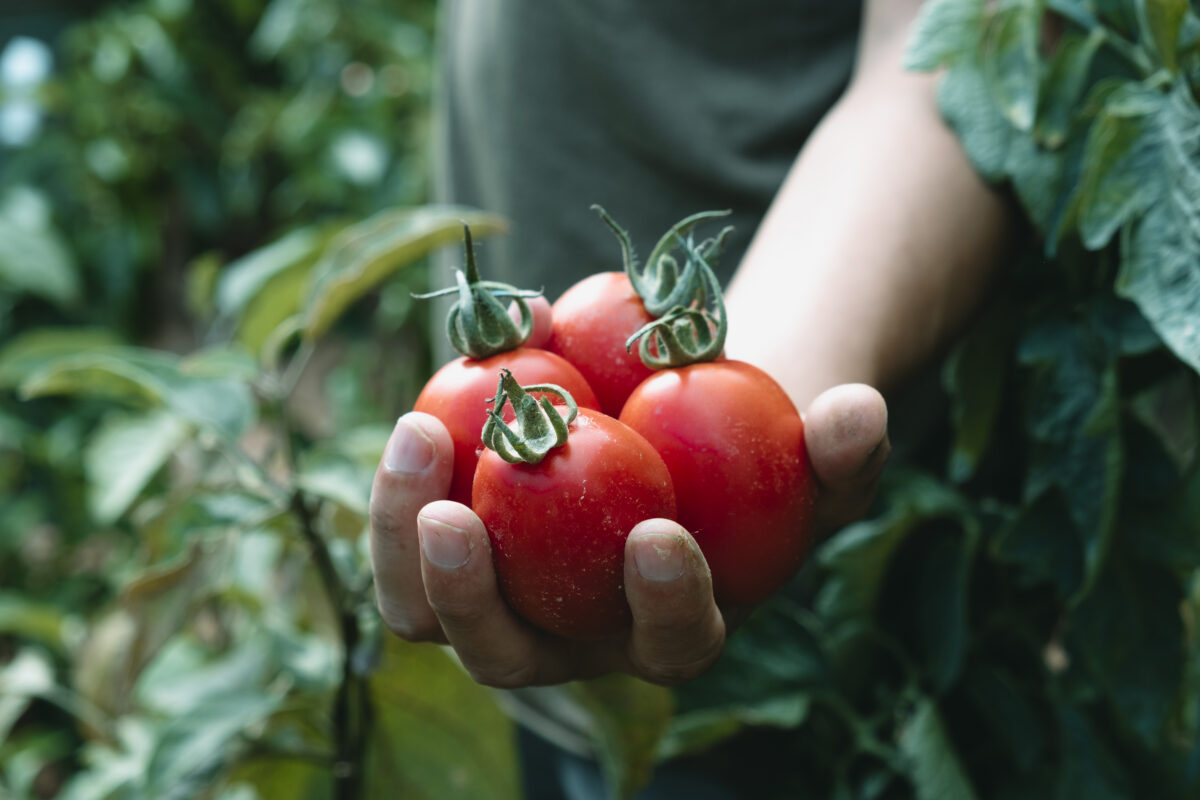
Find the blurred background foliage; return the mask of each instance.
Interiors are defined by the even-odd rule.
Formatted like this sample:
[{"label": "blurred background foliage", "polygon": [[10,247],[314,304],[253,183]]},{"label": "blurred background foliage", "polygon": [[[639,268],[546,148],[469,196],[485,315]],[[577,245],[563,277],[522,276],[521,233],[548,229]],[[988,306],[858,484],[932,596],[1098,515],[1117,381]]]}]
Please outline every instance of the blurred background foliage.
[{"label": "blurred background foliage", "polygon": [[429,0],[145,0],[107,3],[46,0],[0,6],[0,424],[0,797],[310,797],[394,794],[422,797],[510,795],[517,791],[509,725],[487,696],[436,650],[415,650],[379,636],[370,598],[363,534],[369,477],[395,414],[410,406],[430,364],[426,321],[409,294],[425,286],[424,256],[434,245],[459,238],[464,215],[485,235],[497,222],[457,210],[424,209],[434,3]]}]

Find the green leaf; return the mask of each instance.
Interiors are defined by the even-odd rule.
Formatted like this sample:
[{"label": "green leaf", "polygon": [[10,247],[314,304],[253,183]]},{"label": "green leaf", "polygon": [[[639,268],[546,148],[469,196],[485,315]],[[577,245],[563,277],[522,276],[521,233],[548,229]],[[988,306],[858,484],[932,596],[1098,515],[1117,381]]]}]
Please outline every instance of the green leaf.
[{"label": "green leaf", "polygon": [[1033,502],[1046,490],[1057,487],[1067,502],[1067,511],[1083,539],[1083,582],[1076,599],[1088,592],[1103,564],[1114,534],[1117,507],[1124,464],[1120,432],[1115,342],[1105,340],[1104,307],[1092,306],[1085,321],[1054,320],[1034,329],[1020,346],[1019,359],[1030,367],[1028,428],[1033,441],[1025,491],[1026,502]]},{"label": "green leaf", "polygon": [[1062,752],[1062,767],[1058,775],[1058,797],[1063,798],[1086,798],[1090,800],[1132,800],[1138,795],[1130,791],[1130,782],[1120,762],[1105,742],[1101,740],[1088,721],[1077,709],[1060,705],[1057,710],[1060,745]]},{"label": "green leaf", "polygon": [[1014,136],[1013,126],[1001,111],[992,95],[992,91],[980,61],[978,53],[973,58],[964,61],[948,71],[939,86],[938,99],[942,113],[954,129],[976,170],[987,180],[999,181],[1007,177],[1005,168]]},{"label": "green leaf", "polygon": [[991,96],[995,99],[1001,112],[1018,131],[1032,131],[1037,109],[1040,78],[1040,62],[1038,50],[1043,10],[1041,0],[1012,0],[996,9],[988,21],[982,50],[983,66]]},{"label": "green leaf", "polygon": [[1052,149],[1061,147],[1065,142],[1072,123],[1082,110],[1082,100],[1093,59],[1106,38],[1102,29],[1094,29],[1086,37],[1069,33],[1064,35],[1058,44],[1041,87],[1035,132],[1035,138]]},{"label": "green leaf", "polygon": [[947,734],[935,702],[928,698],[922,698],[900,729],[898,740],[900,750],[910,766],[910,777],[915,787],[917,800],[973,800],[977,797],[959,757]]},{"label": "green leaf", "polygon": [[1161,141],[1158,130],[1158,114],[1166,102],[1162,93],[1130,83],[1113,92],[1090,131],[1085,149],[1083,170],[1078,191],[1080,235],[1088,249],[1098,249],[1106,245],[1121,226],[1161,200],[1165,193],[1164,184],[1170,177],[1163,172]]},{"label": "green leaf", "polygon": [[303,309],[303,336],[310,341],[320,338],[353,302],[378,286],[397,270],[418,260],[438,246],[459,240],[464,222],[471,227],[473,235],[481,236],[503,230],[504,222],[496,216],[454,206],[425,206],[380,212],[367,220],[344,229],[332,240],[311,273]]},{"label": "green leaf", "polygon": [[570,693],[590,714],[593,731],[593,738],[611,798],[630,797],[650,780],[657,757],[658,746],[672,716],[675,703],[670,691],[626,675],[613,674],[597,679],[574,683],[569,686]]},{"label": "green leaf", "polygon": [[61,655],[67,655],[68,651],[79,644],[84,632],[81,620],[66,610],[50,604],[40,602],[21,594],[13,592],[2,592],[0,596],[0,634],[32,640],[52,649]]},{"label": "green leaf", "polygon": [[988,450],[1003,399],[1013,335],[1011,318],[1005,305],[997,305],[973,326],[968,335],[961,340],[944,364],[941,382],[951,397],[951,418],[954,428],[954,439],[948,471],[952,480],[960,484],[969,479]]},{"label": "green leaf", "polygon": [[185,715],[172,718],[164,727],[156,741],[146,768],[144,783],[145,796],[171,800],[184,800],[195,797],[198,791],[212,784],[213,776],[236,755],[235,740],[249,727],[264,720],[278,707],[280,700],[259,690],[249,691],[232,690],[206,698],[204,703],[192,709]]},{"label": "green leaf", "polygon": [[366,755],[366,797],[402,797],[417,800],[440,800],[451,797],[499,799],[520,797],[514,728],[487,690],[470,679],[444,651],[431,645],[412,645],[392,636],[384,636],[381,662],[368,681],[374,717]]},{"label": "green leaf", "polygon": [[196,603],[206,595],[216,560],[197,546],[182,558],[146,570],[126,585],[114,604],[96,618],[74,664],[74,681],[77,690],[86,701],[115,715],[127,713],[138,677],[164,644],[171,639],[192,616]]},{"label": "green leaf", "polygon": [[811,689],[828,683],[830,668],[822,651],[819,623],[813,615],[784,597],[777,597],[755,611],[727,642],[725,650],[714,666],[700,678],[676,689],[678,708],[659,747],[661,759],[702,751],[748,726],[790,729],[800,726],[808,716]]},{"label": "green leaf", "polygon": [[275,671],[274,653],[265,631],[256,627],[247,632],[234,649],[213,658],[206,648],[187,635],[176,636],[166,643],[145,668],[137,681],[136,696],[140,706],[173,717],[185,717],[214,700],[218,701],[232,691],[249,694],[265,694],[267,681]]},{"label": "green leaf", "polygon": [[60,358],[94,350],[103,350],[118,343],[113,331],[105,328],[47,328],[33,328],[21,334],[0,350],[0,388],[14,389],[38,372]]},{"label": "green leaf", "polygon": [[1116,285],[1119,294],[1135,302],[1157,333],[1178,357],[1195,371],[1200,372],[1200,324],[1196,321],[1200,302],[1200,171],[1195,167],[1200,161],[1200,110],[1187,85],[1181,83],[1175,87],[1159,117],[1162,142],[1162,162],[1154,167],[1162,177],[1158,193],[1142,219],[1132,223],[1122,243],[1121,266]]},{"label": "green leaf", "polygon": [[891,630],[921,665],[934,690],[939,694],[945,692],[957,679],[966,655],[969,636],[968,609],[971,569],[979,538],[978,531],[945,519],[933,519],[911,532],[893,557],[880,603],[880,622]]},{"label": "green leaf", "polygon": [[1178,70],[1178,45],[1184,18],[1188,11],[1188,0],[1139,0],[1138,9],[1144,33],[1148,39],[1153,50],[1158,55],[1161,62],[1172,74]]},{"label": "green leaf", "polygon": [[101,525],[111,524],[121,517],[167,460],[189,436],[190,432],[187,424],[171,413],[163,410],[153,410],[142,414],[110,416],[91,438],[83,455],[84,472],[88,480],[88,505],[90,514]]},{"label": "green leaf", "polygon": [[343,223],[298,230],[269,245],[253,252],[233,263],[226,269],[218,286],[218,310],[226,324],[233,324],[238,340],[254,353],[259,354],[277,330],[300,311],[311,274],[333,237],[346,228]]},{"label": "green leaf", "polygon": [[823,545],[818,554],[818,563],[828,574],[815,601],[817,611],[823,619],[831,623],[853,622],[865,616],[872,616],[888,570],[896,551],[922,520],[936,518],[958,518],[964,513],[961,501],[951,490],[922,475],[894,472],[880,493],[889,499],[891,506],[886,516],[848,526]]},{"label": "green leaf", "polygon": [[23,187],[9,192],[0,205],[0,289],[5,288],[38,296],[62,306],[77,302],[81,289],[78,268],[73,255],[60,233],[51,227],[46,200],[35,190]]},{"label": "green leaf", "polygon": [[1048,745],[1041,718],[1027,698],[1026,692],[1002,664],[977,665],[964,676],[963,689],[989,728],[992,737],[1010,752],[1017,767],[1026,774],[1031,770]]},{"label": "green leaf", "polygon": [[1023,585],[1046,581],[1056,587],[1060,602],[1064,602],[1078,592],[1083,582],[1083,566],[1084,538],[1069,515],[1063,493],[1047,492],[1023,508],[1020,514],[1007,525],[992,545],[994,557],[1000,561],[1020,565],[1019,581]]},{"label": "green leaf", "polygon": [[984,10],[984,0],[931,0],[922,4],[905,54],[904,65],[906,69],[928,71],[952,64],[977,51],[982,41]]},{"label": "green leaf", "polygon": [[271,279],[295,265],[315,258],[323,248],[332,232],[318,227],[310,227],[297,230],[228,264],[222,272],[216,290],[216,309],[222,316],[238,316],[266,288]]},{"label": "green leaf", "polygon": [[1182,644],[1184,632],[1180,609],[1184,594],[1175,573],[1168,568],[1145,564],[1131,558],[1113,559],[1097,581],[1096,588],[1076,609],[1069,619],[1067,641],[1073,654],[1083,662],[1107,695],[1115,710],[1147,746],[1155,746],[1159,741],[1181,686],[1184,662]]},{"label": "green leaf", "polygon": [[108,397],[150,407],[162,406],[204,429],[235,439],[252,424],[258,410],[246,382],[231,378],[201,378],[184,374],[180,357],[163,352],[131,347],[104,347],[51,359],[26,378],[20,388],[26,398],[58,394]]}]

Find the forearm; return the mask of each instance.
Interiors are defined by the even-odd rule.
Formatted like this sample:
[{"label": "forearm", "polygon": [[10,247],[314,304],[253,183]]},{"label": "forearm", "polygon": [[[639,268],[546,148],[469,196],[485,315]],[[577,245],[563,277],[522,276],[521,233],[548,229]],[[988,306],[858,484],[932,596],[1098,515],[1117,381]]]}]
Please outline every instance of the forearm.
[{"label": "forearm", "polygon": [[1006,202],[975,174],[955,138],[937,113],[934,78],[904,73],[900,67],[906,26],[874,41],[850,89],[813,134],[784,183],[737,272],[726,297],[730,322],[727,355],[757,364],[777,378],[801,408],[824,389],[844,382],[865,382],[885,390],[892,388],[939,350],[973,311],[1002,255],[1011,224]]}]

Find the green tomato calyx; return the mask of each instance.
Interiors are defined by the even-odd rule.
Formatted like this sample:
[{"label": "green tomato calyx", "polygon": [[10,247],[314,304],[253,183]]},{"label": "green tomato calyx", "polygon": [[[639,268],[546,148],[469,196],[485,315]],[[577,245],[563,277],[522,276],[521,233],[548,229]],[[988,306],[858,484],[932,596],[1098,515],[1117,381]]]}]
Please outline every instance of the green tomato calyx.
[{"label": "green tomato calyx", "polygon": [[[456,286],[414,296],[419,299],[428,299],[457,293],[458,299],[447,314],[446,324],[447,334],[451,344],[459,353],[470,358],[481,359],[518,348],[528,340],[532,332],[533,316],[525,299],[542,295],[541,291],[522,290],[505,283],[481,280],[476,262],[472,238],[468,226],[463,222],[466,259],[466,272],[456,270]],[[519,323],[511,317],[501,299],[511,299],[519,310]]]},{"label": "green tomato calyx", "polygon": [[[687,217],[677,223],[662,236],[648,257],[644,270],[640,269],[630,235],[598,204],[591,207],[596,211],[621,243],[625,273],[650,316],[661,317],[677,307],[704,306],[698,299],[706,290],[700,262],[713,263],[720,255],[733,228],[727,225],[717,235],[695,243],[690,233],[695,226],[706,220],[727,216],[730,210],[700,212]],[[681,268],[673,252],[681,244],[686,257]]]},{"label": "green tomato calyx", "polygon": [[687,305],[676,305],[634,333],[626,342],[626,350],[632,352],[633,344],[638,343],[639,358],[650,369],[662,369],[715,360],[723,351],[728,327],[723,298],[718,279],[709,264],[703,244],[698,246],[689,239],[685,241],[678,232],[674,235],[687,255],[688,263],[693,265],[698,280]]},{"label": "green tomato calyx", "polygon": [[[485,446],[494,451],[506,462],[537,464],[553,449],[567,443],[568,427],[578,414],[578,406],[568,390],[553,384],[541,384],[521,387],[508,369],[502,369],[495,397],[488,399],[493,404],[482,432],[482,440]],[[515,416],[516,429],[503,420],[503,410],[506,403],[511,403]],[[566,405],[567,413],[564,418],[546,395],[556,396]],[[542,394],[541,398],[533,398],[532,393]]]}]

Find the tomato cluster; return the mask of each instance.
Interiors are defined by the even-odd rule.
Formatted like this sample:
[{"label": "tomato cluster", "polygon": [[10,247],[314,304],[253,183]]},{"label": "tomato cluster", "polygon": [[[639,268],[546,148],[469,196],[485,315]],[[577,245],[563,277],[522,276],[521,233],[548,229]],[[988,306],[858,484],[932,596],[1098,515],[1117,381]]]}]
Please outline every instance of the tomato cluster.
[{"label": "tomato cluster", "polygon": [[[529,335],[527,293],[479,279],[468,239],[466,275],[460,274],[448,331],[463,356],[440,369],[424,388],[415,407],[444,421],[455,443],[455,465],[450,498],[470,504],[489,530],[498,580],[508,603],[527,620],[553,633],[572,638],[598,638],[622,632],[630,622],[623,587],[624,542],[632,526],[653,516],[675,519],[693,534],[711,569],[716,600],[725,607],[760,603],[792,575],[809,551],[814,486],[805,450],[803,421],[783,389],[761,369],[723,357],[724,307],[708,261],[718,254],[727,232],[698,244],[682,235],[715,212],[694,215],[674,226],[651,253],[644,271],[639,271],[628,236],[601,209],[601,215],[622,241],[626,271],[598,273],[573,286],[552,305],[553,330],[543,350],[522,346]],[[511,318],[501,302],[512,299],[523,311]],[[682,248],[682,265],[672,254]]]}]

